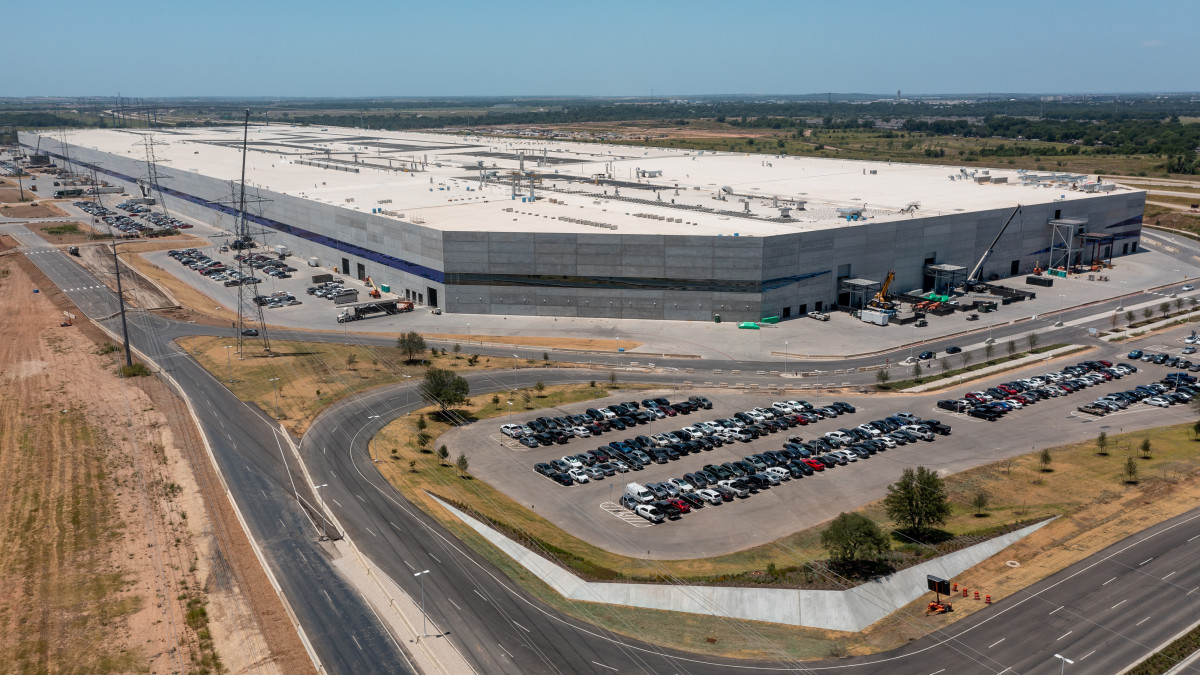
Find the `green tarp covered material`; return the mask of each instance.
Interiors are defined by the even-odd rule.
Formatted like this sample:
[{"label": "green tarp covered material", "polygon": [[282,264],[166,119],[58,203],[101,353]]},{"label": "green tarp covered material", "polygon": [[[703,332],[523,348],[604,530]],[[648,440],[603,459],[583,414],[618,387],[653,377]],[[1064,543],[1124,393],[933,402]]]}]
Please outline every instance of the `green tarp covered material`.
[{"label": "green tarp covered material", "polygon": [[773,316],[769,317],[766,317],[761,320],[762,323],[771,324],[777,324],[780,319],[778,316]]},{"label": "green tarp covered material", "polygon": [[741,329],[754,329],[756,330],[760,328],[758,324],[754,322],[741,322],[738,327]]}]

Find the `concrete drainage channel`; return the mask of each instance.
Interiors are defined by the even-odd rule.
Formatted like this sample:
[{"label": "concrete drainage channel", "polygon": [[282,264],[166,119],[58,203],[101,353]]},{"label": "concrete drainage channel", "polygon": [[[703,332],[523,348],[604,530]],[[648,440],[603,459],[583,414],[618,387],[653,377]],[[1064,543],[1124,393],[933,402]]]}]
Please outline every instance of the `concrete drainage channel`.
[{"label": "concrete drainage channel", "polygon": [[[575,600],[727,617],[825,629],[858,632],[926,593],[926,575],[931,574],[944,578],[954,577],[1053,521],[1047,520],[900,571],[884,579],[841,591],[589,582],[524,547],[476,519],[430,494],[435,501],[564,597]],[[616,515],[614,511],[602,506],[607,511]]]}]

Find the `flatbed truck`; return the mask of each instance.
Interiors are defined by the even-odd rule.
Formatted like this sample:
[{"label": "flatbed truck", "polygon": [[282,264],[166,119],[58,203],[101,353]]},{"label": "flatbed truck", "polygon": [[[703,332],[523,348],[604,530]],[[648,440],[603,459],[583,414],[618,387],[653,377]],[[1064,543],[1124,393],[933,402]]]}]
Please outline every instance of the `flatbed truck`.
[{"label": "flatbed truck", "polygon": [[400,313],[413,311],[414,303],[409,301],[393,300],[375,300],[370,302],[355,303],[343,307],[337,316],[337,322],[342,323],[350,321],[354,321],[379,315],[392,315]]}]

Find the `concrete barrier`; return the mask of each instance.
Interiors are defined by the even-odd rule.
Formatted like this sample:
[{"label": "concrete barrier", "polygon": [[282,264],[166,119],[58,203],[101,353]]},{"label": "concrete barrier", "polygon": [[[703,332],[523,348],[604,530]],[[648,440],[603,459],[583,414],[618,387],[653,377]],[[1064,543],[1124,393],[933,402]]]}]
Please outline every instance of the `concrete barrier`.
[{"label": "concrete barrier", "polygon": [[842,631],[861,631],[926,593],[926,575],[952,578],[992,556],[1052,521],[1047,520],[903,570],[884,578],[841,591],[647,584],[630,584],[584,581],[566,569],[527,549],[483,523],[429,494],[444,508],[563,596],[573,600],[736,618]]}]

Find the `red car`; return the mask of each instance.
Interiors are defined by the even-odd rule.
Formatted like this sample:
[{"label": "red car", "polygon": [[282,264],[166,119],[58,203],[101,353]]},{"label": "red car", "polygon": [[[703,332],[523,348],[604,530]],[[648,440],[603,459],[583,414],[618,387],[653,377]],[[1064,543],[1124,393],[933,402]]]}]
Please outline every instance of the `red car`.
[{"label": "red car", "polygon": [[799,415],[792,415],[791,419],[795,420],[796,425],[800,425],[803,426],[808,424],[807,420]]},{"label": "red car", "polygon": [[1097,362],[1103,366],[1103,367],[1108,368],[1112,367],[1113,363],[1106,360],[1097,360]]},{"label": "red car", "polygon": [[674,417],[678,414],[676,410],[668,406],[660,406],[658,409],[665,413],[669,417]]},{"label": "red car", "polygon": [[806,464],[810,467],[817,472],[826,470],[825,464],[817,460],[810,458],[805,458],[799,461],[801,461]]},{"label": "red car", "polygon": [[1020,393],[1017,389],[1008,385],[1000,384],[995,387],[1011,395]]},{"label": "red car", "polygon": [[684,500],[677,498],[671,498],[664,501],[676,507],[680,512],[685,514],[690,512],[691,506]]}]

